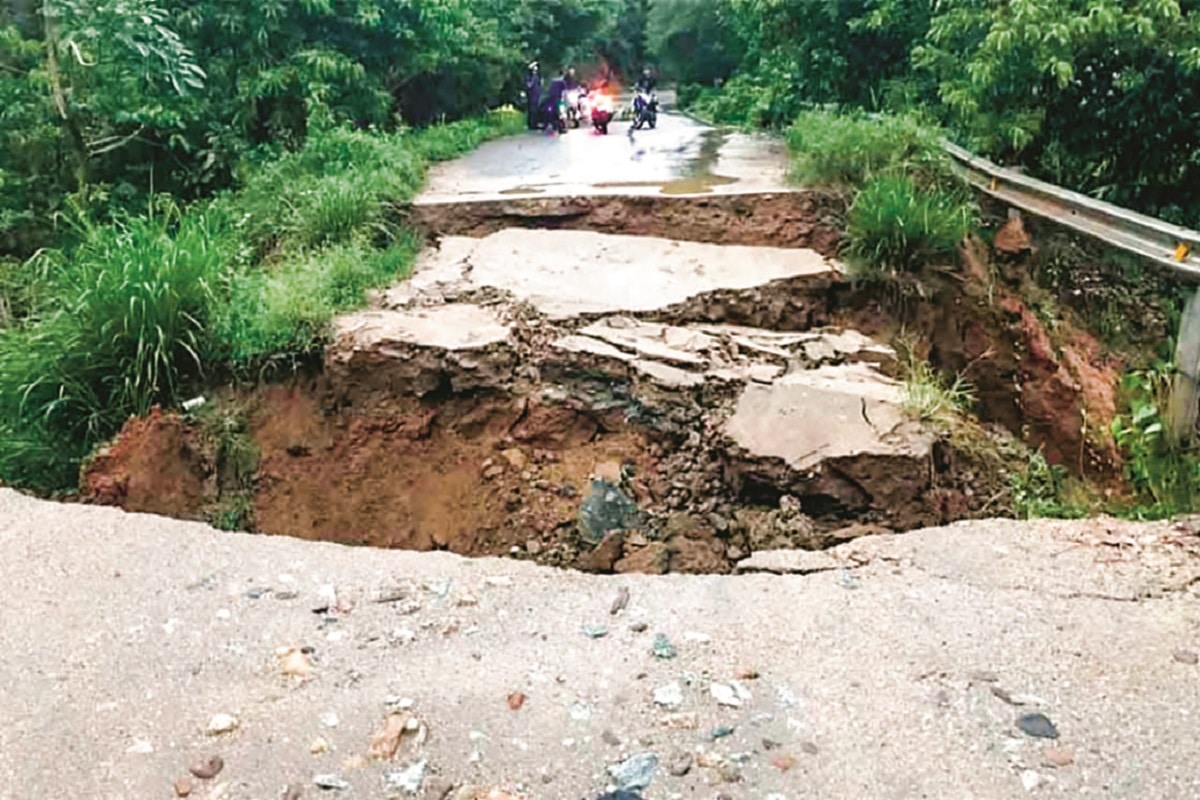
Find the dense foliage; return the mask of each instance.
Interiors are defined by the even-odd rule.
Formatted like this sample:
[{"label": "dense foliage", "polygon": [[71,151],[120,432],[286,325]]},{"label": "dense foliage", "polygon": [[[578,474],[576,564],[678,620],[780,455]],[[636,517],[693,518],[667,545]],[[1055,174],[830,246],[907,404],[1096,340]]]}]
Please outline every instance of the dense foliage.
[{"label": "dense foliage", "polygon": [[[759,125],[789,124],[801,109],[824,103],[892,112],[920,106],[969,147],[1010,163],[1020,163],[1053,181],[1174,220],[1200,227],[1200,4],[1194,0],[749,0],[693,0],[691,18],[677,13],[658,41],[700,42],[690,53],[698,62],[724,65],[725,91],[684,91],[685,98],[695,98],[701,111],[726,120]],[[727,20],[734,40],[713,36],[704,22],[713,19]],[[706,84],[712,76],[683,71],[680,78]],[[729,67],[730,52],[740,54],[737,63]]]},{"label": "dense foliage", "polygon": [[157,403],[177,403],[215,377],[293,368],[324,345],[333,314],[363,303],[366,290],[394,279],[410,265],[418,241],[397,223],[394,207],[416,194],[429,162],[454,157],[489,137],[521,129],[520,114],[487,110],[514,100],[527,60],[538,57],[549,71],[571,60],[611,59],[616,68],[630,71],[644,55],[644,43],[616,47],[627,8],[646,10],[644,0],[232,0],[7,0],[0,4],[0,482],[49,489],[71,488],[81,458],[127,419]]},{"label": "dense foliage", "polygon": [[547,72],[575,59],[587,63],[604,57],[626,73],[645,57],[644,39],[636,34],[648,11],[644,0],[163,0],[5,0],[0,3],[0,252],[24,256],[55,239],[56,214],[83,210],[91,216],[144,208],[150,191],[193,199],[233,185],[240,164],[301,146],[309,130],[352,121],[359,126],[387,130],[473,115],[516,98],[525,63],[540,58]]}]

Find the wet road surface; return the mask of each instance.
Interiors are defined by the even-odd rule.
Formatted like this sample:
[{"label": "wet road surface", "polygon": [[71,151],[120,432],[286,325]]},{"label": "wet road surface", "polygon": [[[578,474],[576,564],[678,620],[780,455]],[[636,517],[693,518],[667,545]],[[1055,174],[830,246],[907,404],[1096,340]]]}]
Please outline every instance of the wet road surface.
[{"label": "wet road surface", "polygon": [[435,203],[518,197],[612,194],[660,194],[679,195],[775,191],[787,190],[785,153],[782,143],[772,137],[724,131],[708,127],[681,115],[662,114],[657,129],[632,132],[628,122],[614,122],[606,136],[587,128],[570,130],[564,135],[535,132],[487,143],[469,156],[434,168],[418,203]]}]

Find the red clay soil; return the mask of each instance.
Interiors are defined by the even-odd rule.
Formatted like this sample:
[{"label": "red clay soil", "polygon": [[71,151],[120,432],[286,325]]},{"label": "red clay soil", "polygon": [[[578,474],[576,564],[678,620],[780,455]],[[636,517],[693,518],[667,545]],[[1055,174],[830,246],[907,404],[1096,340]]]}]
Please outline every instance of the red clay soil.
[{"label": "red clay soil", "polygon": [[198,433],[177,415],[165,413],[156,405],[147,417],[130,419],[117,439],[96,454],[82,470],[81,493],[92,502],[105,505],[118,505],[132,512],[178,515],[181,509],[198,513],[206,493],[206,479],[210,470],[201,451]]},{"label": "red clay soil", "polygon": [[[561,536],[555,529],[573,527],[592,474],[628,464],[642,475],[652,471],[653,461],[642,433],[613,427],[589,414],[507,398],[467,405],[450,401],[435,408],[412,403],[384,414],[326,414],[313,396],[300,387],[267,387],[251,400],[250,433],[261,452],[254,502],[256,529],[265,533],[344,543],[423,550],[440,549],[471,555],[499,555],[535,540],[551,547]],[[111,447],[85,468],[84,491],[90,502],[199,519],[212,498],[204,492],[211,468],[194,443],[197,435],[182,418],[156,410],[149,418],[129,422]]]},{"label": "red clay soil", "polygon": [[928,274],[922,282],[937,289],[902,311],[881,311],[886,303],[872,302],[841,314],[841,321],[868,334],[882,335],[900,321],[923,340],[921,356],[949,374],[962,374],[975,389],[976,413],[982,421],[1002,425],[1035,450],[1040,450],[1050,464],[1063,466],[1072,473],[1107,485],[1120,484],[1120,455],[1109,429],[1117,410],[1117,394],[1124,365],[1120,359],[1108,353],[1096,338],[1061,317],[1050,330],[1021,296],[1031,290],[1019,267],[1009,264],[1010,285],[988,276],[987,256],[978,242],[962,254],[962,274],[941,279]]}]

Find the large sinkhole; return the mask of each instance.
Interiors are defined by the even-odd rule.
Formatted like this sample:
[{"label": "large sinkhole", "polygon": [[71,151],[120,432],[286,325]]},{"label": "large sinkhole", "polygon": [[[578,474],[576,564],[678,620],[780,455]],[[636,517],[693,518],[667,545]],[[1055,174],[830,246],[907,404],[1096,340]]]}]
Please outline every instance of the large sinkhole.
[{"label": "large sinkhole", "polygon": [[861,333],[845,311],[857,302],[832,256],[837,237],[826,198],[785,194],[757,200],[735,197],[691,201],[608,198],[417,210],[436,238],[409,280],[377,294],[368,309],[340,318],[319,373],[285,383],[209,391],[205,404],[184,414],[160,410],[131,424],[85,467],[82,483],[88,501],[209,521],[222,527],[361,545],[513,556],[597,572],[725,572],[756,550],[821,547],[880,530],[902,531],[997,512],[1008,469],[975,422],[929,424],[907,410],[895,352],[880,338]]}]

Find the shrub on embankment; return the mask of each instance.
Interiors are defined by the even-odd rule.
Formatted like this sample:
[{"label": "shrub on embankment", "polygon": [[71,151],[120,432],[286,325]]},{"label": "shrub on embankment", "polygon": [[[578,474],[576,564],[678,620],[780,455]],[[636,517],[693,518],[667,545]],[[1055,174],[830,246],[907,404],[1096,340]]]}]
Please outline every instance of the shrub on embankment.
[{"label": "shrub on embankment", "polygon": [[72,489],[80,461],[94,445],[113,435],[129,415],[145,413],[154,403],[177,404],[214,369],[250,375],[266,367],[297,364],[324,346],[334,314],[364,303],[367,289],[390,282],[409,268],[418,246],[417,235],[397,225],[389,207],[413,199],[431,162],[451,158],[492,137],[521,130],[524,120],[512,112],[497,112],[486,117],[392,136],[340,129],[312,133],[303,149],[247,170],[239,190],[185,208],[167,202],[150,214],[102,225],[81,223],[76,244],[58,252],[43,252],[22,275],[21,297],[32,298],[21,319],[0,330],[0,483],[44,490]]},{"label": "shrub on embankment", "polygon": [[936,127],[914,115],[882,115],[871,117],[862,114],[808,111],[800,113],[786,134],[793,178],[801,183],[833,187],[847,195],[846,252],[857,277],[866,280],[883,280],[902,272],[916,272],[932,260],[953,260],[955,248],[970,232],[977,216],[971,192],[952,170]]},{"label": "shrub on embankment", "polygon": [[[847,207],[845,253],[855,276],[861,280],[908,286],[914,281],[928,283],[918,294],[933,293],[936,279],[926,268],[958,264],[957,248],[970,235],[979,240],[989,238],[969,189],[956,177],[942,148],[938,129],[917,116],[805,111],[786,132],[794,178],[805,183],[831,187],[845,194]],[[1013,507],[1024,516],[1078,516],[1101,511],[1141,518],[1159,518],[1200,509],[1200,454],[1170,440],[1165,431],[1173,366],[1161,354],[1172,349],[1150,338],[1139,353],[1132,347],[1134,369],[1127,373],[1119,390],[1110,386],[1119,399],[1115,418],[1091,419],[1085,406],[1080,408],[1086,427],[1102,422],[1103,429],[1091,430],[1085,438],[1109,443],[1118,454],[1127,491],[1104,496],[1090,490],[1061,467],[1051,467],[1040,453],[1030,453],[1028,470],[1013,477]],[[1004,289],[1000,274],[987,275],[986,306],[1028,307],[1020,326],[1036,325],[1047,344],[1073,348],[1071,326],[1062,321],[1067,310],[1056,302],[1056,294],[1036,284],[1037,262],[1018,284]],[[1069,370],[1085,356],[1077,351],[1057,369]],[[1028,376],[1031,385],[1047,379],[1031,367]],[[1123,301],[1127,309],[1139,305],[1132,294]],[[1177,297],[1162,301],[1169,306]]]}]

